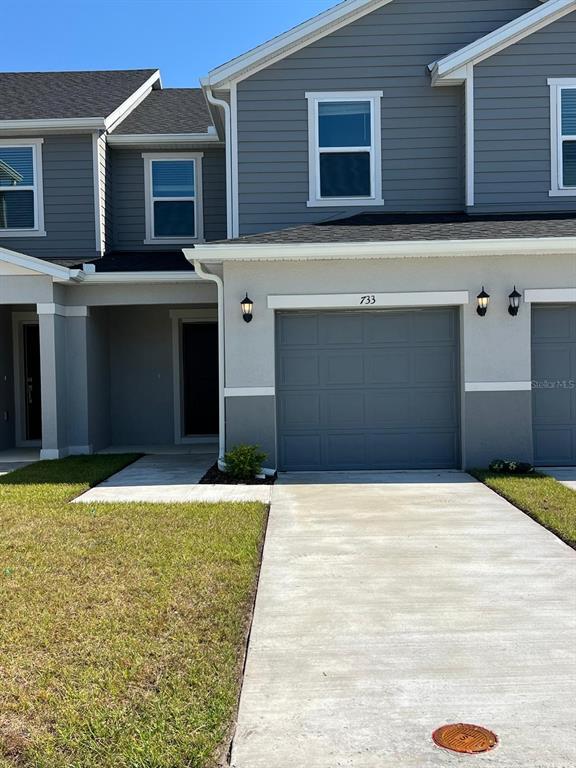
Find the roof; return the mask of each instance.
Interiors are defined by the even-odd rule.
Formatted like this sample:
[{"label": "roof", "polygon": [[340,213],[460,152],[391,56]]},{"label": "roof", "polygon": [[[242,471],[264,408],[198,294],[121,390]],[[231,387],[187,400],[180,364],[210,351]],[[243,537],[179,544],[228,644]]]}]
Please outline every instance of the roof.
[{"label": "roof", "polygon": [[224,86],[230,81],[238,82],[272,63],[288,56],[315,41],[393,1],[391,0],[344,0],[344,1],[265,43],[210,71],[208,75],[202,79],[202,85],[208,87]]},{"label": "roof", "polygon": [[462,80],[465,76],[464,67],[475,64],[493,55],[555,21],[576,10],[576,0],[546,0],[548,1],[464,47],[429,65],[434,81],[445,80]]},{"label": "roof", "polygon": [[113,135],[165,134],[183,134],[206,133],[213,124],[202,89],[166,88],[151,91],[149,95],[123,120],[113,132]]},{"label": "roof", "polygon": [[0,73],[0,120],[24,120],[102,118],[109,116],[134,94],[141,87],[158,72],[154,69],[135,70],[51,72]]},{"label": "roof", "polygon": [[[472,216],[458,212],[441,214],[378,214],[362,213],[347,218],[303,225],[292,228],[245,236],[232,240],[216,242],[202,246],[203,253],[212,246],[233,245],[270,245],[393,242],[486,240],[527,238],[576,237],[576,214],[563,214]],[[574,244],[576,250],[576,238]]]},{"label": "roof", "polygon": [[97,273],[130,272],[155,272],[193,271],[193,267],[183,254],[182,249],[172,251],[138,251],[134,252],[120,251],[110,252],[100,259],[93,262]]}]

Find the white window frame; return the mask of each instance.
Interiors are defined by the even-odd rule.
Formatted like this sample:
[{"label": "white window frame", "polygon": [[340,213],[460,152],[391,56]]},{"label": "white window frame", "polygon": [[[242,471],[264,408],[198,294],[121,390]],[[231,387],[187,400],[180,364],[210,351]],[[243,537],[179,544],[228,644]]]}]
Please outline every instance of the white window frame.
[{"label": "white window frame", "polygon": [[[305,96],[308,102],[308,140],[309,194],[308,207],[329,207],[383,205],[382,190],[381,141],[381,105],[382,91],[339,91],[337,92],[306,92]],[[323,102],[338,102],[371,102],[371,147],[319,148],[319,104]],[[320,154],[326,152],[365,152],[368,150],[370,154],[371,195],[366,197],[322,198],[320,179]]]},{"label": "white window frame", "polygon": [[[165,244],[194,243],[203,242],[204,238],[202,178],[202,152],[179,152],[177,153],[143,153],[144,165],[145,209],[145,237],[144,244],[152,245]],[[168,160],[194,161],[195,187],[195,195],[188,197],[167,197],[153,198],[152,169],[153,161],[170,161]],[[154,237],[154,210],[153,205],[156,200],[167,201],[180,201],[195,200],[195,237]]]},{"label": "white window frame", "polygon": [[576,90],[576,78],[551,78],[547,81],[550,88],[550,111],[551,133],[551,188],[549,193],[551,197],[557,196],[576,197],[576,186],[563,186],[563,143],[567,140],[576,141],[576,136],[563,136],[562,131],[562,90],[567,89]]},{"label": "white window frame", "polygon": [[24,147],[32,149],[34,181],[33,185],[0,188],[4,191],[10,189],[24,191],[34,191],[34,226],[30,228],[14,228],[8,229],[0,228],[0,238],[31,237],[46,236],[44,221],[44,215],[42,159],[42,151],[43,139],[0,139],[0,148],[20,148]]}]

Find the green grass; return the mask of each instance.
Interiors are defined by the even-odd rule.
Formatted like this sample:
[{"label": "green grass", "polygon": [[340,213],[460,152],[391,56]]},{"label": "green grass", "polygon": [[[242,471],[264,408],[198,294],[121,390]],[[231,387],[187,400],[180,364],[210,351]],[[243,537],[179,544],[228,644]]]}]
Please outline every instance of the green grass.
[{"label": "green grass", "polygon": [[67,504],[69,500],[133,460],[135,456],[97,456],[38,463],[0,478],[0,768],[201,768],[215,764],[226,742],[237,702],[246,631],[254,593],[266,516],[263,504]]},{"label": "green grass", "polygon": [[558,482],[553,478],[536,472],[524,475],[504,475],[484,470],[476,470],[471,473],[493,490],[519,508],[571,546],[576,548],[576,492]]}]

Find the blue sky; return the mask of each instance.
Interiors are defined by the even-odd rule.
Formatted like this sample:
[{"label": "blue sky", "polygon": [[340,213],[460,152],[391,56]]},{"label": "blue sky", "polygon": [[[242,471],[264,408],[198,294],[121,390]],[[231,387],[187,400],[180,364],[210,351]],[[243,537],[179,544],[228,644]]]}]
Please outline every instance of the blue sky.
[{"label": "blue sky", "polygon": [[0,50],[0,71],[26,71],[157,67],[161,69],[164,87],[192,87],[198,85],[198,79],[212,68],[336,4],[337,0],[97,0],[2,0],[2,25],[5,29],[26,30],[24,46],[20,34],[4,35]]}]

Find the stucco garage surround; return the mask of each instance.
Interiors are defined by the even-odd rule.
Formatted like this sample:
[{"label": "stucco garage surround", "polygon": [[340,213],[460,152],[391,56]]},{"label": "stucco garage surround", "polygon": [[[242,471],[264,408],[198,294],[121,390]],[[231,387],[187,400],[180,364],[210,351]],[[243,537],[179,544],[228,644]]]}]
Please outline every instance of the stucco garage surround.
[{"label": "stucco garage surround", "polygon": [[[470,302],[454,309],[459,318],[460,334],[460,426],[461,464],[466,467],[485,465],[496,456],[509,456],[526,460],[533,460],[531,370],[531,306],[523,302],[517,317],[508,315],[508,295],[515,284],[519,290],[561,287],[554,275],[571,275],[563,285],[576,283],[576,260],[574,256],[546,255],[514,256],[491,256],[406,258],[359,260],[225,262],[224,267],[226,329],[226,390],[227,446],[240,442],[259,443],[268,454],[268,465],[278,466],[276,341],[277,313],[268,307],[268,297],[282,295],[327,295],[389,293],[469,292]],[[487,316],[481,319],[476,312],[475,298],[483,284],[492,297]],[[254,302],[254,319],[249,325],[242,321],[239,303],[247,290]],[[419,306],[416,296],[411,306]]]}]

